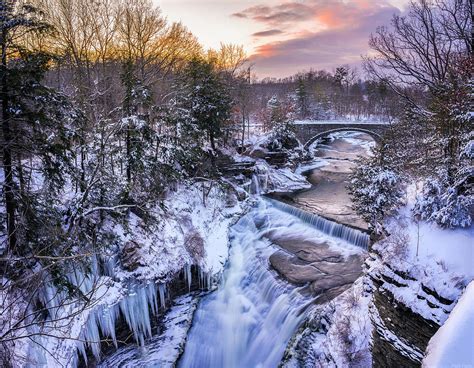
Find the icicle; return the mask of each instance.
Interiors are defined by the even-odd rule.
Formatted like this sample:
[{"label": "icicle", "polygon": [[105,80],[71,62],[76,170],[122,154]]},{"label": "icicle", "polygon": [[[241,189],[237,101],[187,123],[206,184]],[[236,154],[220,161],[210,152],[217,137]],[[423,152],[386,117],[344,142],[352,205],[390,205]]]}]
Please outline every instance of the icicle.
[{"label": "icicle", "polygon": [[159,296],[161,304],[161,306],[164,310],[166,307],[166,302],[165,298],[166,288],[166,284],[159,284],[158,286]]},{"label": "icicle", "polygon": [[363,232],[324,218],[318,215],[310,213],[280,201],[275,200],[267,197],[263,197],[275,207],[282,211],[283,211],[299,218],[303,221],[313,226],[322,232],[331,236],[339,238],[364,249],[368,249],[368,245],[370,239],[369,235]]},{"label": "icicle", "polygon": [[205,278],[205,272],[199,266],[198,270],[199,276],[199,288],[201,289],[205,289],[207,288]]},{"label": "icicle", "polygon": [[152,309],[152,314],[155,315],[158,313],[158,305],[156,289],[156,284],[152,283],[151,283],[146,287],[148,302]]},{"label": "icicle", "polygon": [[191,289],[192,277],[191,269],[191,265],[187,264],[185,264],[184,269],[184,276],[185,282],[186,282],[188,287],[188,291],[192,290]]},{"label": "icicle", "polygon": [[117,259],[116,255],[111,255],[113,256],[102,257],[102,264],[104,269],[104,273],[105,275],[113,278],[115,275],[115,268],[117,263]]},{"label": "icicle", "polygon": [[82,332],[82,338],[87,341],[87,345],[90,347],[93,354],[96,359],[100,359],[100,335],[98,325],[98,323],[95,312],[90,313],[85,326]]},{"label": "icicle", "polygon": [[115,331],[115,323],[118,318],[119,314],[119,308],[117,304],[113,306],[105,306],[100,308],[96,313],[96,317],[100,326],[103,335],[111,338],[116,348],[118,346]]},{"label": "icicle", "polygon": [[211,285],[210,280],[210,273],[204,271],[200,268],[198,268],[199,278],[199,285],[200,289],[205,289],[209,290]]},{"label": "icicle", "polygon": [[151,325],[148,307],[148,301],[146,288],[139,288],[134,291],[127,297],[120,301],[120,309],[129,327],[133,332],[135,340],[141,344],[144,342],[144,334],[147,337],[151,337]]}]

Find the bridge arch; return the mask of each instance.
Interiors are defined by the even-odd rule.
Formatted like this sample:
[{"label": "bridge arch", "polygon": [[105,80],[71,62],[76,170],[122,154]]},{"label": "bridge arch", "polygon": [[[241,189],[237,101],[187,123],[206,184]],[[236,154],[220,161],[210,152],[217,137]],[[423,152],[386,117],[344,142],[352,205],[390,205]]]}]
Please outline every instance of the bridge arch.
[{"label": "bridge arch", "polygon": [[381,144],[382,138],[378,133],[373,131],[373,130],[356,127],[345,126],[340,128],[329,129],[325,131],[319,133],[310,138],[304,145],[305,148],[308,148],[315,142],[319,139],[323,138],[333,133],[346,131],[348,132],[352,131],[364,133],[370,135],[374,139],[377,144]]}]

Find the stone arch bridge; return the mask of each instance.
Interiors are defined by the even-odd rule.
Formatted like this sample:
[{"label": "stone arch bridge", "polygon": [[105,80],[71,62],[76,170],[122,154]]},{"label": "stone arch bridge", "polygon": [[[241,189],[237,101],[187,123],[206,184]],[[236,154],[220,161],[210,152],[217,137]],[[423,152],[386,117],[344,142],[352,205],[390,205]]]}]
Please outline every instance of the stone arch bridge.
[{"label": "stone arch bridge", "polygon": [[295,122],[295,131],[297,139],[306,147],[308,147],[317,140],[335,132],[346,131],[356,131],[366,133],[373,137],[375,141],[380,142],[385,132],[389,129],[390,125],[386,123],[356,123],[358,122],[318,121],[308,122]]}]

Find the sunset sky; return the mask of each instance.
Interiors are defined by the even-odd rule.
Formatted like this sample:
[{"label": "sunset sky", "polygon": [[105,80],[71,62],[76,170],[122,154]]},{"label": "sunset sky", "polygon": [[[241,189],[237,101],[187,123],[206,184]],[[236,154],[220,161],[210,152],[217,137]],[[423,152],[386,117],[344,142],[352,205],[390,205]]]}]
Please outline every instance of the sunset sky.
[{"label": "sunset sky", "polygon": [[221,42],[242,44],[247,52],[259,77],[273,76],[278,77],[286,76],[302,70],[311,68],[331,70],[342,64],[356,65],[360,64],[360,56],[368,52],[368,37],[378,25],[387,25],[393,13],[402,11],[408,0],[262,0],[258,1],[242,0],[155,0],[170,21],[182,21],[199,39],[204,46],[217,48]]}]

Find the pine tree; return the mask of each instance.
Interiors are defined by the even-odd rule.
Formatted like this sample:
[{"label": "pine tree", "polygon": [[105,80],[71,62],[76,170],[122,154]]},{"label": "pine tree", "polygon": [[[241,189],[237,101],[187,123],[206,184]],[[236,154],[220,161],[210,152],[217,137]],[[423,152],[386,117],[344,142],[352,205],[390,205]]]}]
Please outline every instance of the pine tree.
[{"label": "pine tree", "polygon": [[216,141],[222,134],[222,127],[224,122],[229,119],[232,105],[232,100],[221,77],[212,62],[204,60],[200,58],[193,58],[187,66],[181,78],[180,95],[179,102],[180,106],[189,112],[190,124],[195,124],[200,130],[206,134],[213,150],[216,150]]},{"label": "pine tree", "polygon": [[[62,174],[68,161],[67,152],[69,135],[64,125],[74,113],[67,105],[65,98],[41,84],[44,74],[48,67],[51,56],[43,52],[29,50],[22,45],[21,38],[28,34],[39,34],[49,31],[50,27],[40,19],[39,13],[34,7],[23,5],[13,0],[2,0],[0,4],[0,27],[1,67],[0,89],[2,104],[2,114],[1,119],[3,138],[2,144],[4,181],[3,192],[5,199],[7,218],[8,244],[10,251],[18,251],[17,242],[20,232],[16,222],[19,210],[26,215],[35,213],[28,208],[34,196],[30,192],[22,163],[23,153],[42,159],[39,170],[52,190],[57,189],[63,182]],[[20,203],[23,208],[19,209],[19,199],[21,195]],[[21,186],[18,190],[16,182]]]},{"label": "pine tree", "polygon": [[298,115],[300,119],[305,119],[308,117],[309,111],[308,93],[307,92],[305,83],[302,77],[298,77],[298,83],[296,91],[297,107],[298,111]]},{"label": "pine tree", "polygon": [[280,101],[277,96],[273,96],[267,103],[265,115],[266,124],[271,127],[270,144],[266,147],[272,151],[278,151],[284,149],[290,149],[295,148],[298,144],[295,133],[294,124],[294,112],[295,108],[291,100],[286,100]]},{"label": "pine tree", "polygon": [[366,158],[359,161],[357,167],[351,175],[348,189],[353,201],[353,207],[358,214],[368,223],[372,230],[379,234],[383,232],[383,223],[384,219],[392,214],[403,202],[404,193],[402,179],[400,175],[394,170],[384,156],[384,146],[374,151],[374,157]]}]

